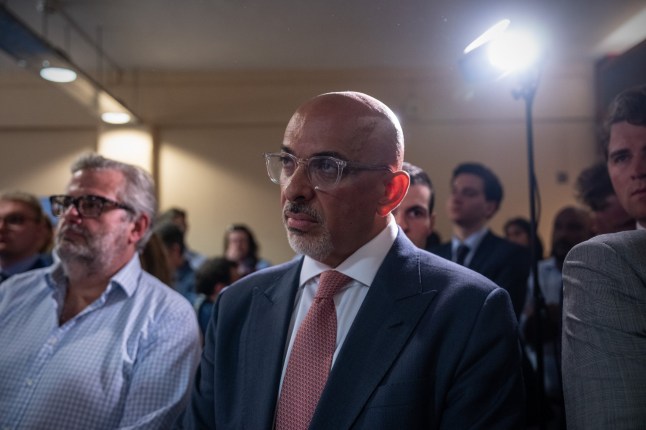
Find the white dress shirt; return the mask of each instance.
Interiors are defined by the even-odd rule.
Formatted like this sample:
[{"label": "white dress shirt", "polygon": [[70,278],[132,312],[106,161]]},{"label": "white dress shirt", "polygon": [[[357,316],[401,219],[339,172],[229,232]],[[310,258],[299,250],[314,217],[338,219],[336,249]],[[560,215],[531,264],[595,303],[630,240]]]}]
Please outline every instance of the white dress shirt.
[{"label": "white dress shirt", "polygon": [[353,279],[334,296],[337,318],[337,337],[333,361],[333,365],[353,322],[374,279],[379,268],[393,244],[398,232],[398,228],[394,218],[391,218],[386,228],[370,241],[364,245],[334,269],[305,255],[300,275],[299,289],[295,301],[288,347],[281,378],[281,387],[295,338],[301,323],[305,318],[314,299],[321,273],[328,270],[336,270]]},{"label": "white dress shirt", "polygon": [[482,240],[489,230],[486,226],[478,231],[472,234],[463,241],[459,241],[461,240],[455,236],[452,237],[452,244],[451,248],[452,252],[452,261],[456,262],[457,254],[457,249],[461,243],[469,247],[469,251],[466,256],[464,260],[464,266],[468,267]]}]

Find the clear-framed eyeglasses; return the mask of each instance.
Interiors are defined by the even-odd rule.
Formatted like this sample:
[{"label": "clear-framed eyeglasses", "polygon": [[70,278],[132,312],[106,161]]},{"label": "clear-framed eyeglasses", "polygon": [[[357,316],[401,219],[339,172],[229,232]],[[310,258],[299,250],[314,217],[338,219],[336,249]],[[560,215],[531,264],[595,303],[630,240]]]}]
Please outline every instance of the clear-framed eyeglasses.
[{"label": "clear-framed eyeglasses", "polygon": [[52,214],[57,217],[62,216],[69,207],[73,205],[76,209],[81,217],[88,218],[99,218],[104,211],[115,209],[123,209],[134,214],[135,210],[131,206],[108,199],[101,196],[93,195],[85,195],[77,197],[66,195],[54,195],[49,198],[51,205]]},{"label": "clear-framed eyeglasses", "polygon": [[274,183],[282,186],[288,183],[301,163],[305,167],[308,178],[313,187],[317,190],[326,191],[332,190],[338,185],[344,174],[354,171],[371,171],[382,170],[392,172],[392,169],[386,165],[377,165],[365,164],[347,161],[331,156],[315,156],[305,159],[301,159],[287,152],[280,152],[276,153],[264,153],[269,178]]}]

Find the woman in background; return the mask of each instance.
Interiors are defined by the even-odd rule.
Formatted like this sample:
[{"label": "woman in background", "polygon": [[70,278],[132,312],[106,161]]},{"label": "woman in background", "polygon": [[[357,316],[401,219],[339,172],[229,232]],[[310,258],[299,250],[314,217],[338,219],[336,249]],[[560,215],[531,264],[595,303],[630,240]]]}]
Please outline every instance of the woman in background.
[{"label": "woman in background", "polygon": [[251,230],[246,226],[242,224],[233,224],[225,230],[224,241],[224,254],[227,259],[237,263],[240,277],[272,265],[267,261],[258,257],[258,245]]}]

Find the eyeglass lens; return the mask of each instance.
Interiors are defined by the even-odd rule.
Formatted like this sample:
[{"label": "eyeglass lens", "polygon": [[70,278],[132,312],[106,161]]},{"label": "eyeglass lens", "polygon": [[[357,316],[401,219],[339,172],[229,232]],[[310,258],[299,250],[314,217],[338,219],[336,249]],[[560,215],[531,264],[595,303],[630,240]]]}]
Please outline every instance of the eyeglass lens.
[{"label": "eyeglass lens", "polygon": [[76,198],[69,196],[55,196],[51,198],[52,208],[52,213],[56,216],[60,216],[73,204],[81,216],[86,217],[97,217],[101,215],[104,205],[110,201],[97,196],[81,196]]},{"label": "eyeglass lens", "polygon": [[273,182],[278,184],[283,185],[293,176],[299,163],[305,163],[309,180],[311,184],[319,189],[324,189],[332,187],[337,184],[343,166],[340,162],[332,157],[322,156],[316,156],[306,160],[301,160],[290,154],[267,154],[267,165],[270,178]]}]

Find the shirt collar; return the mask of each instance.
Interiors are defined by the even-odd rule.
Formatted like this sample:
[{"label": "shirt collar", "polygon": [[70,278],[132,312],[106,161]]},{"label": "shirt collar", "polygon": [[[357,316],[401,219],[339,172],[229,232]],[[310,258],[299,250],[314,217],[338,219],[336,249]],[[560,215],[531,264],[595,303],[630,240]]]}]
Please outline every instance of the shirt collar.
[{"label": "shirt collar", "polygon": [[314,277],[327,270],[336,270],[348,276],[366,286],[370,286],[375,277],[378,270],[397,237],[398,231],[397,225],[393,217],[390,217],[388,225],[376,236],[357,250],[338,266],[334,268],[328,266],[305,255],[300,275],[300,287]]},{"label": "shirt collar", "polygon": [[483,228],[473,233],[469,236],[463,241],[461,241],[455,236],[452,237],[452,251],[454,255],[459,245],[463,243],[469,247],[470,252],[474,251],[479,245],[489,230],[487,226],[484,226]]},{"label": "shirt collar", "polygon": [[[128,297],[132,296],[136,290],[142,271],[138,253],[135,253],[129,262],[118,271],[111,279],[105,293],[108,293],[115,288],[119,288],[123,290]],[[53,265],[51,269],[47,272],[46,277],[49,285],[53,288],[66,288],[67,284],[67,280],[61,263],[59,262]]]}]

